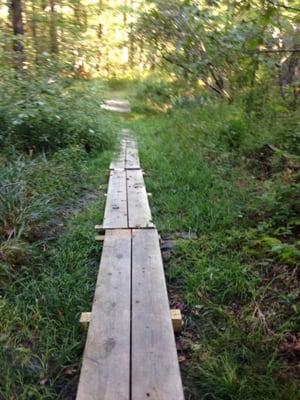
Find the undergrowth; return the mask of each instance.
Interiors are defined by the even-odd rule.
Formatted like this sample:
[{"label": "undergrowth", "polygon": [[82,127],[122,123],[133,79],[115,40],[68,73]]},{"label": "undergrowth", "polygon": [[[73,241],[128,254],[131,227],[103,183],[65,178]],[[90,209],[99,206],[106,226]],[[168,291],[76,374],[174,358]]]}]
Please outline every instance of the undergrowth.
[{"label": "undergrowth", "polygon": [[90,309],[96,279],[100,249],[94,240],[94,226],[101,218],[104,204],[103,187],[107,180],[107,170],[121,122],[120,116],[100,110],[100,104],[108,85],[102,82],[61,81],[55,82],[43,80],[30,85],[19,82],[14,91],[6,85],[10,110],[6,113],[4,102],[0,101],[1,114],[0,199],[0,363],[2,367],[0,377],[0,399],[74,399],[76,390],[86,334],[80,330],[78,321],[81,312]]},{"label": "undergrowth", "polygon": [[108,152],[92,157],[80,148],[70,148],[56,153],[49,159],[40,156],[33,160],[19,158],[13,163],[9,163],[2,172],[0,205],[1,209],[0,280],[0,312],[1,340],[0,361],[3,366],[0,381],[0,399],[73,399],[75,395],[86,334],[79,329],[79,320],[80,312],[90,309],[96,279],[100,249],[94,240],[94,223],[101,220],[104,204],[103,186],[107,179],[107,169],[112,152]]},{"label": "undergrowth", "polygon": [[137,90],[146,98],[133,99],[135,112],[129,124],[139,135],[141,162],[146,172],[146,188],[152,192],[151,207],[155,222],[163,237],[184,231],[196,233],[198,239],[190,240],[177,239],[166,268],[171,303],[182,309],[184,316],[184,330],[177,340],[187,399],[232,399],[236,400],[273,399],[297,400],[300,395],[299,366],[300,330],[299,305],[300,295],[299,274],[300,248],[299,237],[300,185],[297,122],[297,112],[282,109],[280,114],[276,113],[272,104],[264,105],[264,116],[261,109],[248,114],[244,109],[242,101],[230,105],[220,100],[212,99],[196,91],[183,96],[175,85],[169,84],[167,91],[163,85],[160,92],[155,85],[141,83]]},{"label": "undergrowth", "polygon": [[30,265],[24,265],[18,274],[18,278],[6,288],[5,293],[0,304],[1,342],[0,359],[4,367],[0,379],[0,397],[4,399],[73,399],[75,394],[85,338],[85,334],[80,330],[79,321],[80,312],[90,309],[98,266],[97,262],[100,252],[99,245],[95,244],[93,232],[94,223],[99,217],[99,211],[103,208],[104,198],[88,206],[84,212],[65,222],[66,230],[59,234],[57,240],[45,249],[40,244],[38,253],[30,261]]},{"label": "undergrowth", "polygon": [[111,126],[111,116],[101,111],[100,107],[107,85],[100,81],[83,82],[60,78],[54,75],[53,77],[37,76],[25,79],[3,74],[0,78],[0,148],[16,149],[31,154],[35,154],[41,151],[49,153],[72,145],[83,145],[88,152],[92,150],[102,151],[113,146],[115,133]]},{"label": "undergrowth", "polygon": [[[104,200],[101,191],[107,179],[106,172],[118,128],[127,126],[136,131],[140,144],[140,154],[148,191],[152,191],[151,207],[155,223],[163,236],[185,231],[193,232],[193,240],[177,239],[169,260],[165,264],[171,305],[182,309],[184,317],[184,331],[176,339],[187,399],[250,400],[274,399],[299,400],[300,299],[299,278],[299,149],[296,113],[270,103],[246,113],[242,96],[232,105],[203,94],[196,85],[188,87],[180,82],[152,78],[142,82],[113,79],[105,83],[98,81],[60,81],[39,80],[34,94],[20,84],[15,91],[7,89],[7,97],[13,106],[11,112],[5,112],[5,101],[0,102],[2,113],[0,125],[2,152],[0,162],[0,327],[0,363],[4,366],[0,378],[0,399],[75,399],[85,338],[78,325],[79,312],[90,310],[100,252],[93,239],[94,222],[101,222]],[[129,116],[121,117],[99,110],[101,98],[130,96],[134,112]],[[24,102],[24,94],[34,101]],[[60,123],[54,122],[58,114]]]}]

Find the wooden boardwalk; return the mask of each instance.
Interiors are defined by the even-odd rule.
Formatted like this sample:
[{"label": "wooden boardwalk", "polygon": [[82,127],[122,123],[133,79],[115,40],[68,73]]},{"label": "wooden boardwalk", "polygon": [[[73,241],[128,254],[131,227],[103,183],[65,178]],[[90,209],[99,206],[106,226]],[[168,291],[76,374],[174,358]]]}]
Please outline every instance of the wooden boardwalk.
[{"label": "wooden boardwalk", "polygon": [[102,254],[92,310],[77,396],[77,400],[181,400],[184,398],[171,319],[158,233],[153,224],[136,143],[128,131],[124,131],[118,157],[111,162],[109,184],[103,226],[105,234]]}]

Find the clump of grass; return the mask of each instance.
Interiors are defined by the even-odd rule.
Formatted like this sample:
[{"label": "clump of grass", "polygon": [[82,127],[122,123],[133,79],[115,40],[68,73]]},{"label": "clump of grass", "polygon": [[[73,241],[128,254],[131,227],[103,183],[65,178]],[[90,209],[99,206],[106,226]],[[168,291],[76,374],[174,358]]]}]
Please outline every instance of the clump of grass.
[{"label": "clump of grass", "polygon": [[41,156],[33,160],[26,157],[20,156],[13,162],[9,162],[1,169],[0,200],[0,237],[3,239],[29,237],[32,228],[47,217],[54,209],[54,207],[62,203],[72,195],[78,186],[83,185],[85,170],[85,165],[87,161],[86,153],[78,147],[60,151],[50,158]]},{"label": "clump of grass", "polygon": [[[80,312],[89,310],[92,300],[97,271],[97,262],[100,252],[99,246],[93,239],[93,227],[94,221],[99,219],[99,212],[103,207],[103,199],[87,207],[84,213],[77,216],[67,224],[67,230],[46,252],[35,259],[35,270],[31,268],[25,268],[19,272],[18,279],[6,289],[5,298],[1,300],[0,309],[1,337],[2,344],[0,352],[1,363],[5,366],[5,373],[0,376],[0,392],[1,398],[9,398],[13,396],[19,399],[35,398],[60,399],[69,399],[74,398],[85,339],[85,334],[81,331],[78,323]],[[37,267],[40,274],[35,274]]]}]

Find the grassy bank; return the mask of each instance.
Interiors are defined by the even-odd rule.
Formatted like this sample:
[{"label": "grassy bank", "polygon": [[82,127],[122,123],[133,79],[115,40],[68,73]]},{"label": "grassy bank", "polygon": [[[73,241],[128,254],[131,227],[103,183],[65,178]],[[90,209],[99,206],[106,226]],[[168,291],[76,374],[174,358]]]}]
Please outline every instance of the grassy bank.
[{"label": "grassy bank", "polygon": [[[101,246],[94,241],[94,224],[102,221],[107,179],[106,172],[116,140],[116,134],[122,126],[131,128],[136,132],[140,145],[140,155],[148,191],[152,191],[151,208],[155,222],[163,238],[170,237],[171,244],[164,256],[171,306],[181,308],[184,315],[184,331],[176,339],[187,399],[251,400],[274,399],[295,400],[299,398],[299,270],[299,170],[296,113],[282,108],[279,114],[271,105],[264,115],[257,112],[245,114],[242,101],[230,105],[195,92],[181,83],[124,81],[115,80],[108,83],[97,81],[62,82],[52,93],[36,90],[37,105],[50,112],[32,111],[30,103],[24,110],[19,98],[11,99],[16,112],[6,115],[2,131],[0,219],[0,291],[0,363],[6,367],[0,377],[0,399],[74,399],[76,391],[85,339],[78,323],[80,312],[90,310],[96,279]],[[102,98],[130,96],[134,113],[123,117],[99,109]],[[65,132],[60,137],[51,124],[57,114]],[[27,147],[30,128],[36,133]],[[58,92],[65,100],[54,101]],[[27,135],[18,137],[20,126]],[[175,239],[191,235],[192,239]],[[48,146],[53,137],[55,146]],[[20,139],[14,147],[15,136]]]},{"label": "grassy bank", "polygon": [[297,400],[300,394],[299,361],[299,266],[299,160],[296,156],[295,142],[287,140],[287,133],[295,132],[286,120],[298,118],[284,113],[276,118],[256,115],[246,116],[240,104],[229,105],[219,100],[198,99],[179,104],[173,103],[154,88],[155,96],[145,96],[145,101],[133,99],[135,112],[129,125],[138,133],[142,166],[146,172],[146,189],[152,192],[151,206],[155,222],[163,237],[174,238],[184,232],[193,233],[193,240],[177,239],[172,242],[171,258],[165,262],[171,305],[182,309],[185,319],[184,332],[176,339],[187,399],[233,399],[237,400],[272,399]]},{"label": "grassy bank", "polygon": [[[0,361],[2,366],[0,380],[0,399],[73,399],[75,395],[86,334],[80,330],[78,321],[81,312],[90,309],[93,296],[100,254],[100,245],[94,242],[94,225],[102,220],[107,178],[107,170],[121,124],[119,116],[101,111],[99,105],[108,89],[104,82],[61,82],[52,94],[37,90],[35,95],[47,114],[35,109],[33,104],[26,105],[21,114],[19,98],[10,99],[15,112],[5,116],[7,133],[1,154],[0,193]],[[52,124],[53,117],[61,121],[58,132]],[[69,104],[63,104],[64,100],[56,97],[57,89]],[[18,142],[13,139],[19,130],[23,131],[25,136],[18,136]],[[72,115],[67,109],[72,106]]]}]

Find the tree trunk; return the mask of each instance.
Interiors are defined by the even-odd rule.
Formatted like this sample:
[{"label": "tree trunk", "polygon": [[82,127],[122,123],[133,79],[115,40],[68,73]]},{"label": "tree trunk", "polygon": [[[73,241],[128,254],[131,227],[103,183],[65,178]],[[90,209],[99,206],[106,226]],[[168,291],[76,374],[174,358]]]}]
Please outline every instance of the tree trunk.
[{"label": "tree trunk", "polygon": [[35,51],[35,61],[37,65],[39,62],[39,49],[37,33],[37,12],[36,8],[35,3],[33,0],[31,3],[31,31],[34,49]]},{"label": "tree trunk", "polygon": [[127,0],[124,0],[124,5],[123,18],[124,34],[124,38],[123,57],[123,61],[124,67],[128,62],[128,31],[127,10],[128,5]]},{"label": "tree trunk", "polygon": [[84,5],[82,3],[81,5],[81,0],[77,0],[75,1],[74,2],[73,8],[74,12],[75,22],[76,26],[85,31],[87,30],[88,22],[87,17],[87,13]]},{"label": "tree trunk", "polygon": [[23,19],[22,0],[11,0],[11,11],[13,31],[14,35],[13,48],[16,53],[16,60],[18,69],[23,70],[24,66],[25,57],[24,52],[24,26]]},{"label": "tree trunk", "polygon": [[[129,42],[128,55],[128,59],[129,65],[132,69],[134,62],[134,42],[133,29],[133,25],[132,18],[131,16],[131,21],[129,25]],[[130,0],[130,12],[132,16],[133,10],[133,0]]]},{"label": "tree trunk", "polygon": [[50,49],[51,53],[56,54],[58,54],[59,49],[58,48],[57,28],[57,17],[56,4],[55,0],[50,0],[50,9],[51,13],[50,18]]}]

